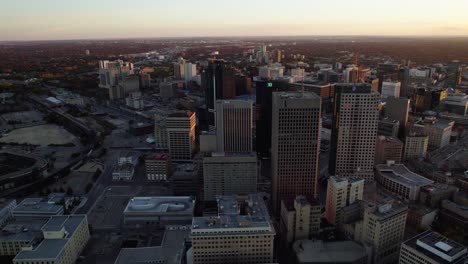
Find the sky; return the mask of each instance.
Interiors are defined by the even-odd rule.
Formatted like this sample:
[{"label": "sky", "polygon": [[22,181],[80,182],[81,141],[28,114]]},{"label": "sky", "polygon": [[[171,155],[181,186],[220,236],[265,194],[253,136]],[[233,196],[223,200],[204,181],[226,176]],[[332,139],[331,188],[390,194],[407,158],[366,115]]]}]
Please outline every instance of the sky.
[{"label": "sky", "polygon": [[0,0],[0,41],[19,40],[103,39],[114,38],[202,37],[213,36],[271,36],[344,35],[410,36],[468,36],[468,0],[297,0],[140,0],[136,1],[126,0]]}]

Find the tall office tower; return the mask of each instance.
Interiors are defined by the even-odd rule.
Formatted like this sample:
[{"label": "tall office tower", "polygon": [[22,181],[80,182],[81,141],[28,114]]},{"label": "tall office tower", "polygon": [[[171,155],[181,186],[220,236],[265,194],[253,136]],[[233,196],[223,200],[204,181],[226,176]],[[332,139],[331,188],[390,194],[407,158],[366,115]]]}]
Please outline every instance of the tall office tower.
[{"label": "tall office tower", "polygon": [[375,145],[376,141],[378,124],[380,95],[378,93],[371,90],[371,86],[367,84],[335,84],[335,90],[333,116],[333,123],[330,150],[330,158],[329,169],[330,175],[345,176],[345,177],[356,176],[365,179],[366,183],[373,182],[374,174],[373,170],[375,154]]},{"label": "tall office tower", "polygon": [[272,132],[272,104],[273,92],[284,91],[288,91],[288,82],[272,81],[259,81],[255,82],[256,92],[256,142],[255,150],[263,157],[270,157],[271,140]]},{"label": "tall office tower", "polygon": [[251,89],[252,85],[251,78],[248,76],[241,74],[236,74],[235,76],[236,96],[244,95],[247,94],[251,94]]},{"label": "tall office tower", "polygon": [[429,138],[428,140],[428,136],[424,135],[419,135],[413,134],[406,137],[405,142],[403,158],[403,160],[408,160],[421,158],[425,158],[427,153]]},{"label": "tall office tower", "polygon": [[396,138],[379,135],[377,138],[376,149],[375,160],[375,164],[384,164],[388,161],[393,161],[396,163],[401,163],[403,146],[404,146],[403,142]]},{"label": "tall office tower", "polygon": [[101,60],[99,63],[99,77],[100,81],[99,86],[101,88],[109,88],[118,84],[119,84],[119,76],[127,76],[133,74],[133,64],[131,63],[120,60],[113,61]]},{"label": "tall office tower", "polygon": [[313,93],[273,92],[272,117],[272,151],[271,158],[273,189],[272,190],[272,197],[274,211],[279,215],[281,203],[282,199],[294,198],[298,195],[308,195],[315,197],[317,193],[318,157],[320,146],[321,114],[321,98]]},{"label": "tall office tower", "polygon": [[400,139],[403,139],[405,135],[405,131],[407,127],[409,115],[410,107],[410,99],[405,98],[401,98],[389,97],[386,102],[385,111],[385,115],[390,119],[399,121],[399,131],[398,135]]},{"label": "tall office tower", "polygon": [[155,115],[155,145],[156,149],[168,149],[168,136],[166,126],[166,117],[162,117],[158,115]]},{"label": "tall office tower", "polygon": [[394,64],[387,63],[383,64],[379,64],[377,68],[377,76],[379,79],[379,92],[381,91],[382,85],[384,80],[388,80],[389,79],[393,81],[401,81],[400,77],[400,73],[401,65],[399,64]]},{"label": "tall office tower", "polygon": [[364,187],[364,180],[362,179],[350,177],[344,178],[333,176],[331,176],[328,181],[327,193],[326,202],[326,211],[325,209],[326,219],[332,224],[337,225],[341,225],[341,208],[354,203],[359,200],[362,200]]},{"label": "tall office tower", "polygon": [[196,66],[196,64],[189,63],[185,63],[184,66],[184,78],[186,81],[190,81],[194,76],[196,76],[197,71]]},{"label": "tall office tower", "polygon": [[468,250],[465,245],[459,243],[432,231],[428,230],[415,236],[401,244],[399,260],[399,264],[438,264],[442,263],[451,264],[459,264],[468,263]]},{"label": "tall office tower", "polygon": [[387,264],[398,262],[400,244],[403,241],[407,214],[408,209],[406,205],[391,201],[386,202],[387,203],[373,204],[369,203],[364,206],[364,214],[362,224],[362,239],[357,241],[372,246],[372,251],[373,259],[372,263]]},{"label": "tall office tower", "polygon": [[382,100],[386,101],[386,99],[390,97],[399,98],[400,96],[401,82],[384,81],[382,84],[381,94]]},{"label": "tall office tower", "polygon": [[273,247],[275,232],[274,227],[270,219],[268,211],[264,203],[263,197],[258,194],[244,196],[222,196],[218,197],[218,215],[214,217],[194,217],[193,219],[190,237],[192,241],[193,264],[219,263],[273,263]]},{"label": "tall office tower", "polygon": [[208,118],[207,116],[208,125],[212,130],[215,126],[215,104],[216,100],[231,99],[235,97],[235,76],[234,70],[227,68],[224,60],[210,60],[208,67],[203,71],[202,76],[201,85],[205,92],[205,97],[206,105],[208,112]]},{"label": "tall office tower", "polygon": [[257,189],[257,158],[255,153],[236,154],[216,153],[212,153],[211,156],[203,157],[204,201],[214,201],[218,195],[222,195],[249,194],[256,193]]},{"label": "tall office tower", "polygon": [[195,135],[196,117],[195,113],[191,112],[178,112],[169,115],[166,120],[166,126],[168,145],[169,150],[170,154],[172,160],[190,160],[195,149]]},{"label": "tall office tower", "polygon": [[310,239],[318,235],[320,231],[320,223],[322,206],[318,200],[316,200],[310,196],[297,196],[296,198],[283,200],[281,206],[281,232],[288,243],[303,239]]},{"label": "tall office tower", "polygon": [[184,79],[185,73],[185,63],[184,61],[181,63],[174,63],[174,78],[179,79]]},{"label": "tall office tower", "polygon": [[253,139],[252,135],[253,115],[253,107],[251,101],[237,100],[218,100],[215,107],[217,130],[217,141],[218,151],[221,152],[250,153],[253,149],[252,144]]}]

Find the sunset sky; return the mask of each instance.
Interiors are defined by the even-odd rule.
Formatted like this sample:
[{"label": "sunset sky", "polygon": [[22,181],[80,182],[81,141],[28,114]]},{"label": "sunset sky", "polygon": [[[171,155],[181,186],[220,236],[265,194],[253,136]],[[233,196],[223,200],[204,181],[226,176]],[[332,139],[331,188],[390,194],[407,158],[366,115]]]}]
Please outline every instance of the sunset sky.
[{"label": "sunset sky", "polygon": [[285,1],[263,0],[141,0],[137,1],[119,0],[0,0],[0,41],[9,40],[95,39],[114,38],[218,36],[276,36],[299,35],[403,35],[432,36],[468,36],[468,0],[359,0],[353,1],[331,0],[291,0]]}]

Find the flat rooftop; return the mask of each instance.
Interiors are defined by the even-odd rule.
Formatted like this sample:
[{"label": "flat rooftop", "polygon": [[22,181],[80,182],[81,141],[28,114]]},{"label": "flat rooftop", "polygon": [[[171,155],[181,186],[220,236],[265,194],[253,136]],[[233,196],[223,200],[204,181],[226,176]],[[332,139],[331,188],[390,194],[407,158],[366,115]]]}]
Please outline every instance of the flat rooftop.
[{"label": "flat rooftop", "polygon": [[184,242],[188,239],[190,231],[190,226],[172,226],[167,228],[164,234],[163,240],[160,246],[154,247],[132,248],[122,248],[114,264],[130,264],[153,263],[178,264],[182,256],[184,248]]},{"label": "flat rooftop", "polygon": [[218,209],[218,216],[204,217],[194,217],[192,223],[192,230],[191,235],[194,236],[200,235],[204,236],[206,231],[215,234],[219,231],[225,230],[229,230],[230,233],[236,233],[243,234],[247,232],[258,233],[267,233],[274,234],[275,232],[274,228],[271,222],[269,214],[264,202],[263,195],[259,194],[252,194],[248,195],[242,196],[229,195],[217,197]]},{"label": "flat rooftop", "polygon": [[461,244],[447,238],[435,232],[430,231],[426,231],[404,242],[403,244],[416,250],[421,254],[425,255],[430,258],[437,261],[437,263],[446,264],[450,263],[457,264],[465,263],[468,261],[467,248]]},{"label": "flat rooftop", "polygon": [[62,239],[45,239],[35,247],[31,250],[24,250],[18,253],[14,260],[22,261],[26,260],[47,259],[54,259],[60,256],[65,246],[69,239],[75,232],[82,222],[85,221],[86,215],[71,215],[69,216],[52,216],[42,228],[43,232],[52,231],[56,231],[60,230],[64,228],[66,232]]},{"label": "flat rooftop", "polygon": [[58,214],[63,210],[63,206],[59,204],[50,203],[42,198],[26,198],[16,207],[12,210],[13,215],[31,214]]},{"label": "flat rooftop", "polygon": [[344,241],[328,242],[309,240],[298,240],[293,245],[293,249],[299,262],[302,263],[346,263],[357,262],[357,261],[367,257],[366,249],[364,247],[353,241]]},{"label": "flat rooftop", "polygon": [[160,197],[135,197],[130,200],[127,205],[124,211],[124,214],[141,213],[147,214],[164,215],[168,214],[171,215],[193,215],[194,210],[195,198],[188,196],[162,196]]},{"label": "flat rooftop", "polygon": [[46,224],[47,220],[45,219],[34,219],[32,220],[14,220],[2,228],[0,232],[0,241],[33,241],[42,240],[42,227]]},{"label": "flat rooftop", "polygon": [[391,165],[384,164],[376,165],[376,169],[384,176],[389,178],[394,181],[407,186],[425,186],[434,183],[433,181],[426,178],[418,174],[411,172],[407,167],[402,164],[389,164]]}]

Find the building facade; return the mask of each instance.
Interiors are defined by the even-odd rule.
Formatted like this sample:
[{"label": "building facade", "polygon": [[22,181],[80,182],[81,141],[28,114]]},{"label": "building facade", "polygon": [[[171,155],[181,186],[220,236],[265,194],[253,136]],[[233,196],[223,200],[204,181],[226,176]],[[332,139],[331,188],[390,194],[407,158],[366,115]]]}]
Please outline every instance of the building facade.
[{"label": "building facade", "polygon": [[427,154],[428,144],[429,140],[427,136],[419,135],[410,135],[406,137],[403,155],[403,160],[408,160],[421,158],[425,158]]},{"label": "building facade", "polygon": [[359,200],[362,200],[363,196],[364,184],[364,180],[359,178],[347,177],[341,177],[331,176],[328,181],[325,216],[328,222],[334,225],[340,225],[341,219],[341,209],[346,206],[354,203]]},{"label": "building facade", "polygon": [[190,160],[192,156],[196,149],[195,140],[195,135],[196,117],[195,113],[191,112],[177,112],[169,115],[166,120],[166,127],[168,143],[169,152],[172,160]]},{"label": "building facade", "polygon": [[221,152],[247,153],[251,153],[253,149],[253,109],[252,102],[241,100],[218,100],[216,103],[216,121],[217,141],[218,151]]},{"label": "building facade", "polygon": [[322,207],[318,201],[311,197],[298,196],[294,199],[282,200],[281,211],[281,233],[288,243],[303,239],[310,239],[319,235],[320,229],[321,211]]},{"label": "building facade", "polygon": [[375,160],[375,164],[384,164],[388,161],[393,161],[396,163],[401,163],[402,154],[403,150],[403,143],[398,139],[394,137],[378,136],[377,138],[376,151]]}]

